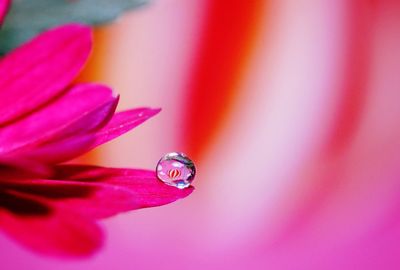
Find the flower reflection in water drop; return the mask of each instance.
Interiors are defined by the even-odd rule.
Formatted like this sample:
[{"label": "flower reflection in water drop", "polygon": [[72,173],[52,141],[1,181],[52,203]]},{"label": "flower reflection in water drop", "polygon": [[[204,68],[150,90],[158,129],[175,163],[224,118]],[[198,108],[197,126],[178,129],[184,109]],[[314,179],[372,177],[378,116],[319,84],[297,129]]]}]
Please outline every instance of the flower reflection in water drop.
[{"label": "flower reflection in water drop", "polygon": [[195,177],[196,171],[194,164],[185,154],[178,152],[173,152],[167,154],[163,157],[159,161],[156,168],[157,176],[161,181],[168,185],[176,187],[182,189],[189,187]]}]

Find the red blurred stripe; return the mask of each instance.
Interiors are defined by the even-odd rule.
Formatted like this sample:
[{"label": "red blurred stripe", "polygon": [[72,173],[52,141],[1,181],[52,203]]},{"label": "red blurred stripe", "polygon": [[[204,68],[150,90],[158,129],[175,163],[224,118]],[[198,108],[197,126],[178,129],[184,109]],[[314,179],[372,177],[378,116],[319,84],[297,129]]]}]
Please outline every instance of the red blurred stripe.
[{"label": "red blurred stripe", "polygon": [[342,91],[342,103],[339,105],[337,118],[331,138],[328,145],[328,155],[335,154],[340,154],[352,140],[358,130],[364,110],[367,94],[367,84],[370,76],[369,71],[371,63],[370,55],[372,31],[374,28],[374,24],[379,10],[385,10],[394,13],[400,9],[400,0],[372,0],[366,1],[360,0],[356,0],[352,2],[352,9],[349,17],[352,18],[350,24],[350,30],[347,38],[349,42],[345,57],[347,60],[347,66],[343,69],[344,79]]},{"label": "red blurred stripe", "polygon": [[182,136],[185,150],[191,156],[197,158],[204,152],[218,134],[231,108],[239,90],[237,86],[243,76],[243,72],[254,48],[254,44],[261,25],[261,21],[265,8],[266,1],[245,1],[209,0],[207,17],[194,68],[187,90],[188,95],[186,104]]},{"label": "red blurred stripe", "polygon": [[368,81],[368,73],[370,66],[370,57],[369,53],[371,44],[371,35],[373,12],[375,6],[373,2],[354,1],[351,5],[348,17],[350,18],[348,35],[346,38],[348,42],[347,50],[344,52],[346,61],[343,70],[343,87],[341,90],[341,102],[338,107],[338,112],[330,140],[328,143],[327,155],[339,154],[351,143],[358,129],[364,109],[367,93],[366,85]]},{"label": "red blurred stripe", "polygon": [[[372,1],[368,2],[359,0],[347,3],[347,15],[344,17],[348,31],[344,40],[346,48],[342,72],[343,80],[341,90],[341,98],[339,106],[337,110],[336,121],[322,158],[317,161],[311,168],[312,174],[303,176],[304,179],[310,179],[314,182],[308,185],[312,188],[307,191],[308,196],[300,196],[301,202],[296,202],[293,211],[290,216],[291,221],[287,227],[281,232],[278,242],[282,242],[287,241],[306,228],[321,211],[328,201],[331,200],[338,190],[342,188],[343,181],[349,181],[345,177],[341,160],[336,158],[345,155],[344,151],[352,141],[360,124],[365,105],[367,91],[366,87],[371,60],[370,50],[372,38],[372,34],[371,30],[375,20],[374,15],[376,11]],[[294,187],[295,192],[298,193],[301,188]],[[304,185],[303,181],[300,185]]]}]

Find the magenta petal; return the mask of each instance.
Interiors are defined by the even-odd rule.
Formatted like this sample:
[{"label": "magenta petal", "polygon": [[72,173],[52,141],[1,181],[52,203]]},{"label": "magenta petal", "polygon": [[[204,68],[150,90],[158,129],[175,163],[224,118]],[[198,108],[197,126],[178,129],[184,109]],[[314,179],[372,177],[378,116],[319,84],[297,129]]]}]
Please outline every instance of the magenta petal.
[{"label": "magenta petal", "polygon": [[13,181],[13,183],[4,183],[8,188],[22,192],[32,194],[46,198],[53,201],[53,204],[62,207],[68,208],[73,212],[84,215],[93,219],[111,216],[120,212],[127,211],[132,209],[141,208],[136,206],[135,201],[136,200],[131,191],[122,186],[117,186],[101,183],[91,183],[72,181],[58,180],[36,179],[34,180],[25,180]]},{"label": "magenta petal", "polygon": [[53,172],[51,167],[40,162],[36,160],[29,158],[17,156],[1,156],[0,161],[1,177],[4,179],[15,178],[19,178],[28,175],[29,177],[36,176],[46,177],[50,176]]},{"label": "magenta petal", "polygon": [[61,141],[57,141],[46,144],[31,150],[23,154],[26,158],[47,164],[55,164],[67,161],[81,155],[89,150],[92,146],[95,141],[94,135],[90,134],[81,136],[77,136],[70,138],[65,139]]},{"label": "magenta petal", "polygon": [[107,168],[92,166],[68,165],[56,166],[56,174],[54,177],[61,180],[32,180],[21,184],[20,188],[25,189],[29,188],[30,193],[36,193],[44,196],[54,194],[56,190],[65,191],[69,190],[71,192],[58,197],[61,199],[58,203],[64,204],[79,212],[95,218],[104,218],[122,212],[142,208],[158,206],[167,204],[188,196],[193,192],[194,188],[190,187],[182,190],[161,183],[156,177],[154,171],[129,169]]},{"label": "magenta petal", "polygon": [[10,1],[11,0],[0,0],[0,27],[2,23],[9,7]]},{"label": "magenta petal", "polygon": [[75,78],[82,68],[86,61],[91,50],[92,37],[90,28],[88,27],[76,24],[70,24],[45,32],[29,42],[16,49],[0,61],[0,124],[10,121],[34,110],[65,90],[66,86]]},{"label": "magenta petal", "polygon": [[117,113],[113,117],[109,123],[102,129],[96,133],[96,141],[93,146],[93,148],[109,141],[129,131],[147,120],[157,114],[162,110],[160,109],[142,108],[134,109]]},{"label": "magenta petal", "polygon": [[118,113],[113,116],[111,120],[106,126],[95,133],[87,133],[80,136],[76,136],[60,141],[55,141],[47,144],[41,145],[35,149],[31,149],[26,153],[24,155],[35,160],[47,163],[58,163],[66,161],[81,155],[96,147],[97,146],[115,138],[130,130],[148,119],[159,112],[159,109],[140,108]]},{"label": "magenta petal", "polygon": [[114,96],[111,90],[107,87],[101,85],[91,84],[82,84],[76,86],[64,95],[55,100],[47,106],[19,120],[1,128],[0,129],[0,153],[6,153],[27,148],[54,141],[61,140],[70,136],[75,136],[95,130],[101,127],[110,120],[113,114],[118,101],[118,97]]},{"label": "magenta petal", "polygon": [[93,254],[102,244],[103,237],[102,232],[97,224],[83,216],[79,215],[59,206],[52,205],[50,201],[19,192],[3,190],[0,193],[0,225],[1,229],[14,239],[31,249],[48,255],[65,256],[85,256]]}]

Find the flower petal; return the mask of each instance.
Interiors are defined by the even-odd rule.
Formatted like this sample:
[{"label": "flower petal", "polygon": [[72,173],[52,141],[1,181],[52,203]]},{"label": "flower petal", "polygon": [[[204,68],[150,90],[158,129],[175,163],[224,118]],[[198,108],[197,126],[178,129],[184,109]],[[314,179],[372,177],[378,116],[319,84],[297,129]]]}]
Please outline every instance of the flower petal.
[{"label": "flower petal", "polygon": [[6,14],[10,4],[10,0],[0,0],[0,27],[2,23]]},{"label": "flower petal", "polygon": [[92,37],[90,28],[88,27],[76,24],[70,24],[46,32],[40,35],[31,41],[16,49],[0,61],[0,104],[0,124],[6,123],[30,112],[47,102],[64,91],[69,83],[75,78],[82,68],[86,61],[91,50]]},{"label": "flower petal", "polygon": [[34,250],[48,255],[65,256],[85,256],[93,254],[102,244],[103,236],[101,231],[97,224],[83,216],[79,216],[65,208],[54,207],[49,200],[45,200],[37,197],[19,192],[7,190],[0,190],[0,228],[10,236],[27,247]]},{"label": "flower petal", "polygon": [[114,215],[120,212],[127,211],[133,209],[134,197],[131,191],[125,188],[101,183],[89,183],[72,181],[37,179],[32,180],[21,180],[8,183],[3,183],[3,185],[11,189],[45,198],[51,200],[53,204],[70,209],[71,212],[95,219]]},{"label": "flower petal", "polygon": [[[45,143],[20,154],[21,158],[34,160],[36,162],[40,161],[49,164],[54,164],[67,161],[83,154],[89,151],[99,145],[115,138],[142,123],[160,111],[159,109],[140,108],[115,114],[110,122],[103,128],[96,133],[88,132],[89,133],[79,135],[79,130],[75,130],[71,133],[75,135],[61,140],[56,140]],[[82,131],[86,129],[91,125],[85,123],[81,130]],[[2,135],[0,132],[0,144],[1,142]]]},{"label": "flower petal", "polygon": [[30,149],[28,152],[24,153],[24,157],[29,160],[32,160],[46,164],[55,164],[67,161],[79,156],[88,151],[92,148],[93,143],[95,142],[95,138],[93,134],[87,134],[80,136],[73,136],[75,137],[65,139],[61,141],[57,141],[42,145],[34,149]]},{"label": "flower petal", "polygon": [[193,187],[181,190],[161,183],[156,177],[154,172],[145,170],[106,168],[93,166],[67,165],[56,166],[56,174],[54,177],[60,180],[35,179],[23,181],[15,181],[3,183],[4,186],[26,193],[33,194],[53,200],[58,205],[71,209],[79,214],[83,214],[88,217],[99,218],[109,217],[118,213],[136,209],[158,206],[170,203],[187,196],[193,192]]},{"label": "flower petal", "polygon": [[53,141],[39,146],[24,153],[22,157],[39,161],[49,164],[54,164],[64,162],[81,155],[87,152],[101,144],[105,143],[119,136],[140,124],[159,112],[159,109],[140,108],[115,114],[110,122],[103,128],[96,133],[89,133],[64,139],[59,141]]},{"label": "flower petal", "polygon": [[111,90],[107,87],[94,84],[81,84],[76,86],[64,95],[55,100],[47,106],[38,111],[23,118],[16,122],[0,128],[0,153],[7,153],[18,150],[20,151],[25,148],[30,148],[41,144],[64,139],[70,136],[76,136],[102,127],[112,116],[114,112],[118,101],[118,97],[114,96]]},{"label": "flower petal", "polygon": [[31,177],[36,176],[47,177],[53,174],[53,171],[51,167],[38,161],[34,159],[17,156],[7,155],[3,156],[3,154],[0,158],[0,165],[1,175],[2,179],[0,179],[0,184],[3,179],[8,179],[12,178],[13,179],[18,178]]},{"label": "flower petal", "polygon": [[109,141],[129,131],[147,120],[157,114],[161,111],[161,109],[141,108],[134,109],[116,113],[107,125],[96,133],[96,141],[93,145],[93,148]]}]

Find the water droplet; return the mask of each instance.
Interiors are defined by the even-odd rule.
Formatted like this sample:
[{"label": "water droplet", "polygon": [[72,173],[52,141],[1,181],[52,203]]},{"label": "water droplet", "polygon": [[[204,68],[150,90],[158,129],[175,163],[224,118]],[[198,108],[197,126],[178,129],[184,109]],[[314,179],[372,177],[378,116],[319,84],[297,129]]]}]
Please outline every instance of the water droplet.
[{"label": "water droplet", "polygon": [[166,184],[182,189],[189,187],[191,183],[194,179],[196,172],[195,166],[193,162],[184,154],[179,152],[171,152],[162,157],[157,164],[156,171],[158,179]]}]

